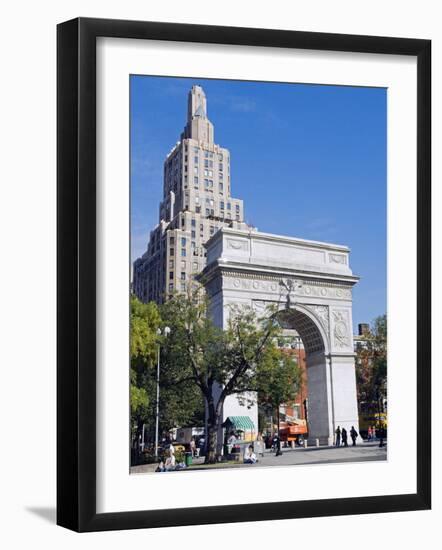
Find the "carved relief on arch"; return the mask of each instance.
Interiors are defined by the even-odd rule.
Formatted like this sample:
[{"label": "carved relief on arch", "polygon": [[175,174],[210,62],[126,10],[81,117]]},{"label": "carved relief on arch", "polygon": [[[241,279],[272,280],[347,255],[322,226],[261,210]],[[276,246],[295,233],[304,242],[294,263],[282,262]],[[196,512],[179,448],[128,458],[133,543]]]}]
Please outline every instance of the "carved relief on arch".
[{"label": "carved relief on arch", "polygon": [[350,330],[349,321],[349,314],[348,310],[341,309],[343,310],[332,310],[333,326],[333,343],[335,348],[352,348],[352,338]]},{"label": "carved relief on arch", "polygon": [[304,306],[308,309],[314,314],[321,324],[324,330],[327,335],[329,334],[329,307],[324,305],[304,304]]}]

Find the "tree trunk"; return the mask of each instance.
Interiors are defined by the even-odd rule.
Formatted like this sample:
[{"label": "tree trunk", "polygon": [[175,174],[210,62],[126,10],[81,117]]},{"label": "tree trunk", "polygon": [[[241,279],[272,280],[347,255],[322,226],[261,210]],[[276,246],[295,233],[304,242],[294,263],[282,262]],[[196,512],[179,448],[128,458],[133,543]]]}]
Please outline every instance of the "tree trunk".
[{"label": "tree trunk", "polygon": [[213,464],[217,462],[220,456],[218,449],[218,433],[222,419],[221,416],[222,404],[218,401],[216,408],[212,397],[207,403],[208,405],[207,434],[207,449],[205,463]]},{"label": "tree trunk", "polygon": [[205,462],[208,463],[215,463],[217,460],[216,452],[217,444],[217,435],[218,427],[216,421],[212,418],[213,419],[208,418],[208,433],[207,450]]}]

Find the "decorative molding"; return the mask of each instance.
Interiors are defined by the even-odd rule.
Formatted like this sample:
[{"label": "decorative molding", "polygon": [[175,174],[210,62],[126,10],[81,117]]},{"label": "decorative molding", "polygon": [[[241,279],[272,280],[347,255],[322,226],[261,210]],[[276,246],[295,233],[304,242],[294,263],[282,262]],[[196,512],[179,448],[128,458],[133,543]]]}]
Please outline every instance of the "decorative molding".
[{"label": "decorative molding", "polygon": [[227,239],[227,248],[229,249],[238,250],[242,250],[247,251],[248,249],[248,242],[244,240],[241,240]]},{"label": "decorative molding", "polygon": [[350,337],[348,323],[348,310],[333,310],[333,319],[334,323],[333,332],[334,345],[339,348],[347,348],[351,347]]},{"label": "decorative molding", "polygon": [[303,306],[312,311],[319,320],[328,337],[329,329],[329,307],[324,305],[308,304],[303,304]]},{"label": "decorative molding", "polygon": [[345,255],[339,254],[329,254],[329,262],[332,263],[340,264],[345,265],[347,264],[347,259]]},{"label": "decorative molding", "polygon": [[[278,283],[281,281],[281,276],[267,274],[263,275],[258,273],[250,273],[227,269],[227,266],[222,266],[222,275],[224,278],[249,279],[253,279],[269,281],[274,281]],[[334,283],[330,281],[325,282],[316,280],[304,279],[298,276],[296,279],[293,277],[288,277],[285,279],[293,279],[301,283],[310,287],[323,287],[332,288],[349,289],[355,285],[353,281],[348,283],[342,282]]]},{"label": "decorative molding", "polygon": [[[251,290],[270,293],[280,297],[289,295],[291,303],[295,298],[295,296],[310,298],[348,300],[352,300],[352,292],[349,286],[333,284],[322,285],[314,281],[303,281],[298,278],[282,278],[261,277],[257,275],[244,276],[236,272],[227,272],[223,272],[224,287],[239,290]],[[291,287],[288,295],[290,285]]]}]

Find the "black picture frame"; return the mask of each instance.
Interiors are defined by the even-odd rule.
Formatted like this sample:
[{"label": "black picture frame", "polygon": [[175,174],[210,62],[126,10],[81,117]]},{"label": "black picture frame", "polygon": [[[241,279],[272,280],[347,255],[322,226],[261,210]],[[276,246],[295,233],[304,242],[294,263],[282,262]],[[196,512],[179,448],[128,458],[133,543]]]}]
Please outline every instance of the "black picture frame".
[{"label": "black picture frame", "polygon": [[[151,22],[79,18],[57,25],[57,57],[57,179],[58,183],[57,298],[57,524],[79,532],[279,519],[418,510],[430,509],[431,503],[431,257],[431,40],[349,35]],[[366,497],[203,507],[195,508],[106,513],[96,513],[96,252],[96,37],[108,37],[286,48],[415,56],[417,60],[417,355],[417,493]]]}]

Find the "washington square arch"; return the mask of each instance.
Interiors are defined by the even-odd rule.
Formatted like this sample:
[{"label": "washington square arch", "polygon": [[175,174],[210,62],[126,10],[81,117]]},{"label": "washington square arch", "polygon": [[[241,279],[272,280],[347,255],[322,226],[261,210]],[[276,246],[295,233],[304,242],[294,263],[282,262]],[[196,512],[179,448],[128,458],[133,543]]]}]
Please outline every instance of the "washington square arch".
[{"label": "washington square arch", "polygon": [[[276,307],[279,311],[278,316],[284,326],[296,330],[302,340],[306,356],[308,391],[309,444],[331,445],[337,426],[349,428],[353,426],[359,432],[355,366],[352,330],[352,288],[358,280],[349,267],[349,247],[245,230],[222,228],[206,243],[208,264],[201,275],[210,299],[212,319],[220,327],[227,328],[229,312],[233,304],[252,307],[258,314],[264,314],[268,306]],[[258,427],[258,404],[246,410],[235,395],[228,397],[224,404],[223,417],[247,415]]]}]

